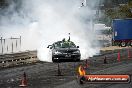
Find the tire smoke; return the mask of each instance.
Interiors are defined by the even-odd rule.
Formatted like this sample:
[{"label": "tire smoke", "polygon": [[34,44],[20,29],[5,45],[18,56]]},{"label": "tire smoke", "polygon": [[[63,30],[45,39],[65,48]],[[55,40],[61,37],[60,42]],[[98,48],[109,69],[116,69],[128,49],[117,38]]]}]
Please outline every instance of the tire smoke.
[{"label": "tire smoke", "polygon": [[[71,33],[71,40],[74,41],[77,46],[80,46],[80,48],[82,59],[87,59],[85,58],[91,57],[96,54],[99,53],[99,49],[100,45],[98,43],[95,38],[95,35],[92,29],[92,25],[91,20],[94,16],[90,7],[86,6],[81,7],[82,0],[20,0],[16,2],[11,1],[9,7],[1,11],[0,18],[0,35],[1,33],[4,37],[17,36],[22,36],[22,44],[21,51],[28,50],[37,50],[38,52],[38,56],[41,61],[46,61],[50,62],[52,61],[49,54],[49,49],[47,49],[47,46],[57,41],[59,41],[63,39],[64,38],[68,39],[68,33]],[[96,43],[96,47],[92,44]]]}]

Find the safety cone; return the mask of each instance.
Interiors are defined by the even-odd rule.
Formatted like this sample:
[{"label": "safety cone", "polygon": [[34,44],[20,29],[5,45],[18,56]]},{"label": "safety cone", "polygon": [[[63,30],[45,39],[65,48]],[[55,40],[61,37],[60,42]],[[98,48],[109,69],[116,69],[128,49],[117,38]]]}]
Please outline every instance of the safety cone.
[{"label": "safety cone", "polygon": [[120,51],[118,51],[117,59],[119,63],[120,61]]},{"label": "safety cone", "polygon": [[131,58],[131,53],[129,49],[128,50],[128,59]]},{"label": "safety cone", "polygon": [[24,72],[22,80],[21,79],[21,84],[18,86],[22,87],[26,87],[27,86],[27,82],[26,73]]},{"label": "safety cone", "polygon": [[104,64],[107,64],[107,60],[105,55],[104,60]]}]

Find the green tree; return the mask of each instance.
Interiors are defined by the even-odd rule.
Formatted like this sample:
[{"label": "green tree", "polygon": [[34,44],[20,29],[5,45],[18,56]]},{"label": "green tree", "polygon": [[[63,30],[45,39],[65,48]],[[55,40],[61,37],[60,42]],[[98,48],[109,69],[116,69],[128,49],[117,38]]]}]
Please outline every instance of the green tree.
[{"label": "green tree", "polygon": [[128,4],[124,5],[121,5],[117,7],[108,9],[105,10],[105,20],[104,21],[108,20],[107,21],[106,23],[109,25],[111,25],[112,20],[115,19],[119,19],[132,18],[132,1],[129,1]]}]

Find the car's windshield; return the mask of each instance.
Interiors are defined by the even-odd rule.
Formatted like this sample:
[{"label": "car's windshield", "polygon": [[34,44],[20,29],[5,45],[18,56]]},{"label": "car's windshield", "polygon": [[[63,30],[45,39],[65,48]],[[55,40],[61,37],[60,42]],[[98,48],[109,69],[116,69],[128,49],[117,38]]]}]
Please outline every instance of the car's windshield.
[{"label": "car's windshield", "polygon": [[54,44],[55,48],[75,48],[77,46],[71,41],[66,41],[64,42],[57,42]]}]

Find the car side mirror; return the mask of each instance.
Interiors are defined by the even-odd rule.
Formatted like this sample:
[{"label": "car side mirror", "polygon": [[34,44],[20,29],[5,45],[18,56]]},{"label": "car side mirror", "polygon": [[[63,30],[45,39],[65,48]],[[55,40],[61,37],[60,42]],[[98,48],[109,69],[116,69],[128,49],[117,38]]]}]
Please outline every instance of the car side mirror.
[{"label": "car side mirror", "polygon": [[52,49],[52,47],[49,48]]},{"label": "car side mirror", "polygon": [[79,48],[79,46],[76,47]]},{"label": "car side mirror", "polygon": [[50,48],[51,45],[48,45],[47,48]]},{"label": "car side mirror", "polygon": [[46,47],[49,48],[49,45]]}]

